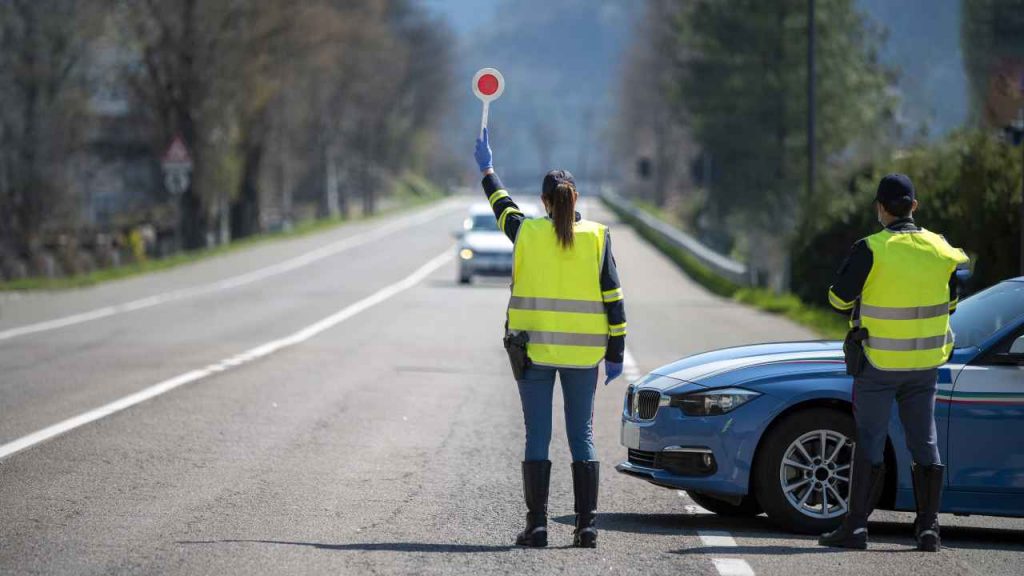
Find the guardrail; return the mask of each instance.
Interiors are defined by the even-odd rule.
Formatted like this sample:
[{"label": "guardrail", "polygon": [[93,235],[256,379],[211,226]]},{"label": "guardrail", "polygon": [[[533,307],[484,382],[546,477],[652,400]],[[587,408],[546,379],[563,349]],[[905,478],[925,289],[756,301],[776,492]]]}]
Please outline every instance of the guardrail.
[{"label": "guardrail", "polygon": [[636,207],[632,202],[605,186],[601,193],[602,199],[613,209],[644,226],[657,235],[661,240],[686,253],[712,272],[739,286],[746,287],[752,285],[751,276],[747,265],[716,252],[688,234]]}]

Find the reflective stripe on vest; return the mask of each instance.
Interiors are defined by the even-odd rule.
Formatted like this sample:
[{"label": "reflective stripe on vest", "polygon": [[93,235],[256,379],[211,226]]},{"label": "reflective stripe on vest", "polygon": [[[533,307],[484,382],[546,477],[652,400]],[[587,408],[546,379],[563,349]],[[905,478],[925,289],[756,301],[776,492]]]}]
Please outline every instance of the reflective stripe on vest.
[{"label": "reflective stripe on vest", "polygon": [[519,310],[534,310],[558,312],[593,313],[605,314],[603,303],[583,300],[574,300],[551,298],[536,298],[516,296],[512,296],[509,303],[509,308]]},{"label": "reflective stripe on vest", "polygon": [[924,230],[906,233],[885,230],[867,238],[867,244],[872,253],[873,264],[862,291],[858,324],[868,329],[868,338],[864,344],[866,354],[872,365],[881,370],[922,370],[936,367],[947,361],[955,342],[949,324],[949,280],[958,264],[968,260],[963,252],[950,246],[941,236]]},{"label": "reflective stripe on vest", "polygon": [[512,332],[528,332],[527,354],[536,365],[581,368],[595,366],[605,355],[609,331],[600,282],[605,243],[605,226],[587,221],[576,222],[573,248],[565,249],[559,244],[551,219],[524,219],[517,234],[514,255],[512,294],[508,306],[508,329]]},{"label": "reflective stripe on vest", "polygon": [[861,313],[877,319],[890,320],[908,320],[934,318],[948,315],[950,308],[950,303],[946,302],[941,304],[930,306],[904,307],[888,307],[876,306],[861,304]]}]

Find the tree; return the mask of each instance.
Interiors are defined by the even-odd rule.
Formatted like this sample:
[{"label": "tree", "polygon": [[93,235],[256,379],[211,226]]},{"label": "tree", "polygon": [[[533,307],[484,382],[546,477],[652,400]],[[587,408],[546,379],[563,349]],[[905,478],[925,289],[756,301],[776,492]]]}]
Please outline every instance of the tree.
[{"label": "tree", "polygon": [[200,2],[196,0],[112,0],[127,28],[133,35],[143,66],[129,77],[141,99],[146,102],[156,125],[154,151],[159,151],[178,134],[182,137],[192,154],[194,165],[192,182],[181,198],[182,241],[187,249],[203,246],[211,223],[226,223],[228,201],[242,181],[245,159],[256,159],[242,142],[244,117],[260,107],[249,102],[252,95],[260,102],[258,87],[254,86],[253,75],[262,63],[260,56],[268,48],[269,36],[282,28],[277,24],[287,13],[281,2],[258,2],[254,0],[233,0],[229,2]]},{"label": "tree", "polygon": [[[763,262],[776,278],[776,287],[784,286],[786,243],[792,238],[802,209],[828,199],[807,197],[806,168],[806,0],[696,0],[683,5],[672,21],[670,50],[675,65],[671,88],[676,111],[684,116],[703,152],[713,158],[715,179],[708,200],[714,212],[744,231],[748,245],[757,245]],[[884,141],[893,103],[887,92],[889,81],[875,54],[881,36],[855,8],[853,0],[818,1],[816,58],[818,62],[817,145],[819,156],[828,165],[873,152]],[[814,187],[824,191],[824,182]]]},{"label": "tree", "polygon": [[76,73],[84,45],[97,30],[96,4],[87,0],[10,0],[0,3],[0,99],[4,104],[0,112],[0,258],[6,252],[27,256],[39,249],[40,235],[48,217],[61,213],[62,207],[70,211],[64,162],[80,139],[80,125],[78,121],[85,104]]},{"label": "tree", "polygon": [[1024,0],[966,0],[962,2],[961,37],[965,68],[968,75],[972,112],[976,123],[1000,128],[1016,118],[1019,108],[1024,106],[1024,96],[1020,95],[1024,88]]},{"label": "tree", "polygon": [[[625,160],[628,192],[645,198],[663,208],[671,198],[696,191],[686,189],[689,184],[689,167],[695,156],[685,113],[680,109],[684,104],[673,98],[673,83],[677,81],[672,50],[677,49],[674,23],[684,9],[684,4],[675,0],[649,0],[644,16],[636,25],[635,36],[642,39],[629,47],[619,89],[619,112],[614,141],[618,155]],[[649,174],[637,174],[636,165],[642,161],[650,167]]]}]

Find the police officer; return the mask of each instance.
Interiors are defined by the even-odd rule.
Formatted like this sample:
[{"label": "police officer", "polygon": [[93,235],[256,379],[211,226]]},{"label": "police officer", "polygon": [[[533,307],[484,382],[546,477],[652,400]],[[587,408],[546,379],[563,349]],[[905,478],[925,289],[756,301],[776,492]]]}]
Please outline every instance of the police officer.
[{"label": "police officer", "polygon": [[487,130],[476,143],[475,158],[484,177],[482,184],[500,228],[515,245],[512,286],[507,315],[507,330],[511,335],[527,334],[526,354],[531,362],[518,382],[526,430],[526,444],[522,472],[527,513],[526,527],[516,538],[517,546],[542,547],[547,545],[547,505],[551,464],[548,453],[551,433],[553,387],[557,372],[563,393],[566,431],[573,462],[571,466],[576,516],[573,546],[596,548],[596,515],[599,479],[599,466],[593,444],[593,414],[599,362],[604,359],[607,383],[622,374],[626,325],[623,298],[606,226],[582,219],[575,207],[578,195],[571,173],[563,170],[550,171],[543,180],[541,198],[548,217],[527,220],[494,173]]},{"label": "police officer", "polygon": [[[819,538],[820,545],[862,549],[867,548],[867,520],[884,485],[884,450],[893,399],[898,403],[899,413],[913,461],[912,474],[917,514],[914,526],[918,550],[937,551],[940,547],[938,516],[942,491],[944,467],[940,461],[934,415],[938,368],[949,359],[954,344],[949,319],[958,302],[957,266],[968,262],[964,252],[949,245],[943,237],[918,226],[912,216],[918,205],[912,181],[904,174],[890,174],[879,182],[875,201],[878,219],[884,230],[858,241],[841,267],[828,295],[831,306],[841,313],[850,314],[853,332],[863,339],[846,353],[854,375],[853,398],[857,437],[850,480],[849,508],[840,528]],[[863,354],[863,362],[850,360]]]}]

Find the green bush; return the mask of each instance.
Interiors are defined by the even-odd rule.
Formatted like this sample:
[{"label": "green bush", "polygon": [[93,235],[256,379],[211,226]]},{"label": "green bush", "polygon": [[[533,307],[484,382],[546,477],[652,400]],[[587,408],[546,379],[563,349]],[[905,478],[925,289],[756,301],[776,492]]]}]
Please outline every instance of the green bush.
[{"label": "green bush", "polygon": [[886,173],[905,172],[914,181],[920,204],[916,219],[919,224],[946,237],[953,245],[964,249],[971,258],[975,270],[968,289],[975,291],[1019,274],[1019,218],[1021,169],[1021,149],[1012,147],[990,132],[973,131],[954,134],[941,143],[904,151],[885,164],[867,168],[849,179],[845,190],[834,191],[833,196],[822,201],[825,210],[807,210],[793,247],[792,287],[795,293],[807,302],[823,302],[836,269],[855,241],[880,229],[872,203],[878,180]]}]

